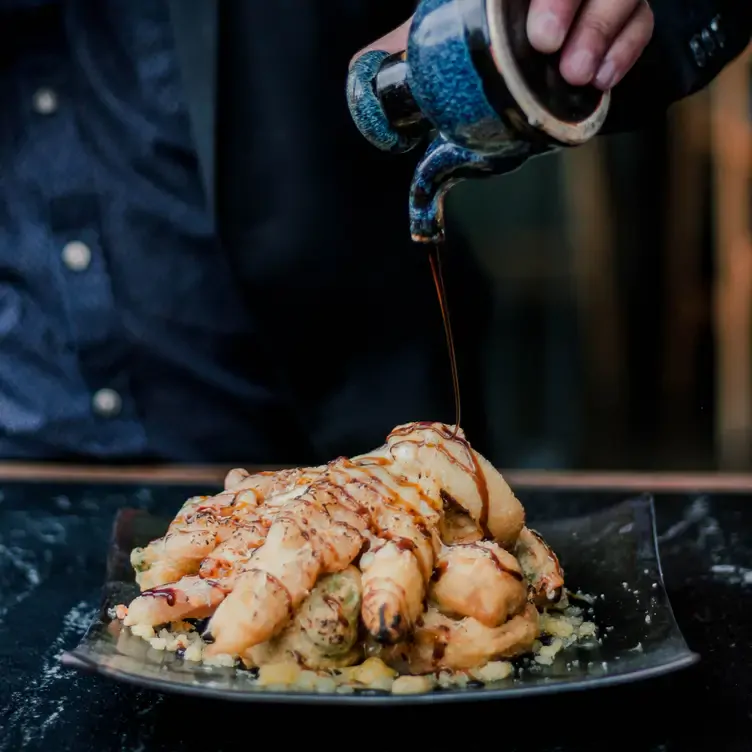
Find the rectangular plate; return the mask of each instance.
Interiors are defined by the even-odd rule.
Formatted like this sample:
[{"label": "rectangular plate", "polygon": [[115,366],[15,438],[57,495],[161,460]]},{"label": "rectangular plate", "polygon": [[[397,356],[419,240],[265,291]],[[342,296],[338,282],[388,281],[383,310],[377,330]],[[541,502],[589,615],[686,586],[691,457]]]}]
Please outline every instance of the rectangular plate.
[{"label": "rectangular plate", "polygon": [[546,521],[535,526],[560,557],[568,588],[596,596],[593,619],[599,627],[600,642],[589,646],[575,645],[559,653],[551,666],[517,666],[514,678],[479,687],[456,688],[402,696],[367,689],[350,694],[269,691],[253,684],[247,671],[199,665],[155,649],[108,617],[108,609],[119,603],[128,603],[138,592],[129,560],[130,550],[162,535],[170,521],[133,509],[122,510],[116,519],[108,562],[108,572],[100,614],[75,649],[62,655],[64,665],[155,690],[237,701],[333,704],[400,704],[492,700],[588,689],[648,679],[692,665],[699,657],[690,651],[676,623],[663,582],[656,540],[653,498],[643,496],[586,516]]}]

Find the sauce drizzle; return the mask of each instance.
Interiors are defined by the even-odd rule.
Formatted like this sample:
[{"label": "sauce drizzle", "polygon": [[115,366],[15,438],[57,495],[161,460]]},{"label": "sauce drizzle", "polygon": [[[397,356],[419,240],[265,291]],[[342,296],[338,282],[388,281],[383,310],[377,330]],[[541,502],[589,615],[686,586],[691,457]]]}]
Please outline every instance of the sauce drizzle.
[{"label": "sauce drizzle", "polygon": [[169,607],[174,607],[176,600],[176,590],[171,587],[156,587],[142,592],[141,597],[161,598],[165,599]]},{"label": "sauce drizzle", "polygon": [[449,356],[455,405],[455,425],[453,439],[460,426],[461,408],[459,382],[455,348],[448,308],[445,286],[441,269],[440,254],[440,245],[436,243],[429,247],[429,262],[440,305]]},{"label": "sauce drizzle", "polygon": [[[450,432],[447,427],[437,423],[425,422],[420,422],[395,429],[389,436],[389,441],[394,438],[408,435],[415,427],[424,428],[435,431],[442,438],[456,441],[462,445],[469,460],[470,464],[466,469],[472,473],[480,501],[480,508],[477,522],[485,538],[493,537],[488,526],[490,508],[489,492],[486,478],[481,465],[466,439],[458,434],[459,425],[455,425],[454,431]],[[438,443],[435,448],[444,454],[451,463],[464,467],[445,447]],[[412,442],[413,443],[425,444],[425,441],[419,442]],[[395,445],[400,442],[394,442]]]},{"label": "sauce drizzle", "polygon": [[342,627],[349,628],[350,624],[343,610],[342,605],[339,600],[330,594],[325,594],[322,599],[323,601],[336,615],[337,620]]},{"label": "sauce drizzle", "polygon": [[450,629],[446,626],[443,625],[438,627],[434,635],[434,641],[432,655],[433,660],[435,664],[439,664],[443,659],[449,642],[450,634],[449,635]]}]

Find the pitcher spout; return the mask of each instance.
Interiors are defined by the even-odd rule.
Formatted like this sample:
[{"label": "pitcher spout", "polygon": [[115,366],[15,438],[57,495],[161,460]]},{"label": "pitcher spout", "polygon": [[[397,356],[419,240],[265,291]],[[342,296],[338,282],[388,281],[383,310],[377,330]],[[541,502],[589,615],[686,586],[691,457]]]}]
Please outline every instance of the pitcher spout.
[{"label": "pitcher spout", "polygon": [[497,176],[511,172],[519,168],[532,156],[549,149],[535,148],[529,143],[519,142],[510,144],[508,152],[491,156],[478,153],[448,140],[442,135],[438,135],[430,145],[416,168],[410,191],[409,206],[410,229],[413,241],[420,243],[438,243],[444,239],[444,199],[450,188],[465,179]]}]

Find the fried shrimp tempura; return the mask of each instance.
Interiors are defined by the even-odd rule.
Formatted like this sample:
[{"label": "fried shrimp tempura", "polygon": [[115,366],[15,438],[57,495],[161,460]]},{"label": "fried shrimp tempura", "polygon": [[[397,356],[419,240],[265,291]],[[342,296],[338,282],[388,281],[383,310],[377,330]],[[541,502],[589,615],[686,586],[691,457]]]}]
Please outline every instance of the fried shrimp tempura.
[{"label": "fried shrimp tempura", "polygon": [[539,633],[538,611],[533,604],[528,603],[522,612],[498,627],[488,627],[473,618],[453,619],[432,608],[428,609],[423,618],[423,622],[416,630],[410,643],[384,649],[378,654],[386,663],[404,674],[424,674],[444,669],[461,670],[481,666],[492,660],[515,657],[530,651]]},{"label": "fried shrimp tempura", "polygon": [[514,556],[492,541],[475,542],[446,548],[438,558],[431,593],[431,600],[446,614],[461,617],[471,617],[488,627],[497,627],[522,610],[527,601],[528,586],[519,563]]},{"label": "fried shrimp tempura", "polygon": [[557,559],[539,535],[525,527],[524,509],[498,471],[469,445],[462,430],[439,423],[420,422],[397,426],[379,449],[349,459],[341,457],[323,466],[251,474],[239,468],[227,474],[224,490],[215,497],[195,497],[183,506],[163,538],[133,552],[132,559],[142,593],[124,610],[126,626],[148,626],[207,617],[204,656],[229,654],[255,666],[292,654],[311,667],[346,666],[363,659],[366,642],[377,646],[383,658],[413,674],[445,668],[462,670],[529,651],[538,633],[538,609],[553,604],[563,591],[563,575]]},{"label": "fried shrimp tempura", "polygon": [[252,648],[242,657],[246,665],[259,667],[263,665],[295,661],[311,669],[330,669],[350,666],[362,659],[363,650],[358,644],[358,632],[361,601],[361,574],[356,567],[350,566],[341,572],[322,577],[306,600],[302,604],[292,621],[276,638]]}]

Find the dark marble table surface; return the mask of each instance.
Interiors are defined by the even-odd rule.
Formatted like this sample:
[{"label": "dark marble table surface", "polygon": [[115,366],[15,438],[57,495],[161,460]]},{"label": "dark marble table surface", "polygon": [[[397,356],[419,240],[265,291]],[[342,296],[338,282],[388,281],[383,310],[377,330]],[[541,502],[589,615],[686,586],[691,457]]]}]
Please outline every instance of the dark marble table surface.
[{"label": "dark marble table surface", "polygon": [[[623,687],[544,698],[472,705],[376,709],[235,705],[152,693],[63,669],[57,660],[61,652],[77,644],[99,602],[111,525],[118,508],[135,506],[167,514],[190,494],[212,490],[201,487],[8,483],[0,485],[0,752],[22,750],[164,752],[248,750],[258,743],[285,750],[300,742],[339,749],[390,748],[442,749],[456,743],[474,747],[487,744],[504,752],[584,752],[623,749],[661,751],[751,752],[752,748],[752,495],[668,493],[656,494],[660,543],[665,578],[676,616],[691,648],[703,656],[698,666],[659,680]],[[578,514],[628,498],[626,491],[581,491],[527,490],[518,492],[533,518],[555,514]]]}]

